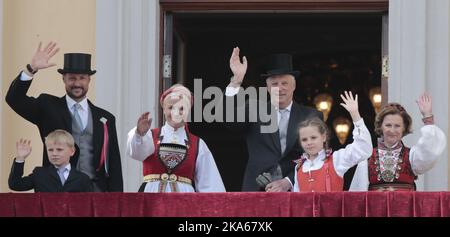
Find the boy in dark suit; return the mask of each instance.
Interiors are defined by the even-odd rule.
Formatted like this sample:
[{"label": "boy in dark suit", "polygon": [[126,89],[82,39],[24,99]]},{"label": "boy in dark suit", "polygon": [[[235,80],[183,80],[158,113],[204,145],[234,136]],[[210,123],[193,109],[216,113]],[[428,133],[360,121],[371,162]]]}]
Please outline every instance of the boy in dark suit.
[{"label": "boy in dark suit", "polygon": [[25,191],[33,189],[37,192],[89,192],[93,191],[92,183],[89,177],[85,174],[72,168],[70,163],[70,159],[75,153],[74,139],[71,134],[63,130],[55,130],[48,135],[45,139],[46,149],[51,165],[46,167],[36,167],[29,176],[23,176],[24,164],[25,160],[30,154],[32,149],[29,140],[20,139],[20,141],[16,142],[17,155],[13,163],[10,175],[8,180],[9,188],[16,191]]}]

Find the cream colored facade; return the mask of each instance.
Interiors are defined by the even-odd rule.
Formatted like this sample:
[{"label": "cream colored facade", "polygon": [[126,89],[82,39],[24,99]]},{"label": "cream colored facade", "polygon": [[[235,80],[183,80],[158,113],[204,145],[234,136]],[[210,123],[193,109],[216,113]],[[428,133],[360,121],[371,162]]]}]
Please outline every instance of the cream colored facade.
[{"label": "cream colored facade", "polygon": [[[15,148],[15,141],[23,136],[33,140],[33,155],[27,159],[26,172],[30,172],[33,167],[41,164],[42,147],[37,128],[14,113],[4,101],[4,97],[10,83],[18,73],[29,61],[39,41],[47,42],[51,40],[58,42],[61,50],[53,59],[59,66],[39,72],[28,94],[36,96],[43,92],[58,95],[64,95],[64,88],[56,69],[63,64],[63,53],[78,51],[92,53],[94,57],[94,66],[98,71],[91,83],[89,97],[95,104],[108,110],[116,116],[118,136],[122,157],[125,191],[132,192],[137,190],[141,181],[141,164],[125,156],[126,133],[135,125],[136,118],[144,111],[149,111],[155,116],[158,107],[160,10],[158,1],[138,0],[77,0],[0,0],[0,10],[2,25],[0,32],[2,42],[0,50],[2,56],[0,67],[2,78],[0,88],[2,101],[0,105],[0,124],[1,128],[0,145],[0,192],[8,192],[7,179]],[[402,103],[412,114],[414,122],[413,127],[416,132],[406,138],[406,144],[411,145],[419,138],[420,114],[413,100],[425,89],[433,94],[435,119],[448,136],[449,118],[449,93],[450,39],[450,4],[448,0],[391,0],[389,8],[389,53],[390,59],[389,96],[390,100]],[[449,166],[447,149],[437,165],[428,173],[420,178],[418,184],[419,190],[437,191],[442,190],[449,190]]]}]

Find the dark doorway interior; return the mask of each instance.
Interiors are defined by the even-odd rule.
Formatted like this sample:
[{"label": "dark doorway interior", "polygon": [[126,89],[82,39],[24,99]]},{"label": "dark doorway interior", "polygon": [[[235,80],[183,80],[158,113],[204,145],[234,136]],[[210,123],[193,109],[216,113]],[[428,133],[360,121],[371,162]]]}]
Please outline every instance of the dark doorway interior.
[{"label": "dark doorway interior", "polygon": [[[175,76],[182,78],[185,85],[193,91],[193,78],[202,78],[203,89],[209,86],[215,86],[224,90],[228,84],[231,73],[229,66],[229,60],[233,47],[240,46],[241,55],[245,55],[250,63],[243,86],[265,86],[265,82],[260,79],[262,59],[271,53],[289,53],[293,55],[295,69],[301,70],[301,74],[297,81],[295,101],[310,106],[314,106],[313,100],[317,94],[325,92],[333,96],[334,102],[327,122],[331,129],[334,118],[341,116],[351,119],[349,115],[340,105],[339,94],[348,89],[359,94],[361,115],[372,132],[375,113],[369,98],[369,89],[381,85],[381,61],[382,17],[381,13],[342,13],[338,14],[274,13],[211,13],[207,14],[193,13],[174,13],[174,28],[179,37],[174,40],[174,68],[183,68],[181,76],[174,71]],[[204,139],[214,156],[228,191],[240,191],[247,154],[245,138],[234,135],[226,130],[220,123],[203,123],[190,123],[190,130]],[[334,150],[338,149],[351,142],[351,134],[345,143],[341,145],[332,131],[331,145]],[[351,170],[346,176],[346,189],[352,176]],[[184,42],[185,48],[176,47],[180,40]],[[203,105],[207,104],[210,100],[203,100]],[[183,50],[183,55],[177,54]]]}]

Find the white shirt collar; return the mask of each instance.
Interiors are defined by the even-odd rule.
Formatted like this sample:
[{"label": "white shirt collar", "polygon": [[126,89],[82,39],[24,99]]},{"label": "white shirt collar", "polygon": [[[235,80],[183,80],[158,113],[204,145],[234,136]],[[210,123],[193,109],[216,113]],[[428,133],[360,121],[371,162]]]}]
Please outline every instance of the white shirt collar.
[{"label": "white shirt collar", "polygon": [[[68,172],[70,172],[71,168],[71,166],[70,161],[65,167]],[[57,169],[59,168],[55,166],[56,170]]]},{"label": "white shirt collar", "polygon": [[165,122],[165,123],[161,130],[161,136],[163,136],[163,140],[171,142],[173,139],[174,137],[178,144],[182,144],[186,143],[183,141],[187,140],[187,134],[186,136],[185,126],[183,126],[177,129],[177,130],[168,124],[168,122]]},{"label": "white shirt collar", "polygon": [[[289,105],[285,108],[282,110],[288,110],[286,111],[290,112],[293,104],[293,101],[291,101]],[[278,111],[280,111],[280,108],[277,108]]]},{"label": "white shirt collar", "polygon": [[166,130],[166,132],[176,133],[180,132],[180,130],[184,131],[185,130],[185,126],[183,126],[179,128],[175,131],[175,128],[174,128],[166,121],[163,127],[163,130]]},{"label": "white shirt collar", "polygon": [[84,111],[88,111],[88,101],[86,96],[82,101],[78,102],[77,102],[70,97],[71,96],[66,95],[65,98],[66,98],[67,106],[72,113],[74,104],[79,103]]},{"label": "white shirt collar", "polygon": [[[325,149],[321,149],[323,150],[319,151],[318,156],[314,159],[314,163],[316,160],[324,160],[326,158],[326,154]],[[309,160],[308,158],[307,160]]]},{"label": "white shirt collar", "polygon": [[389,147],[391,149],[395,148],[399,143],[400,142],[396,142],[393,146]]},{"label": "white shirt collar", "polygon": [[324,149],[322,149],[318,154],[318,155],[312,162],[310,159],[306,159],[306,160],[302,166],[302,171],[305,172],[316,170],[319,170],[323,165],[326,157],[326,153]]}]

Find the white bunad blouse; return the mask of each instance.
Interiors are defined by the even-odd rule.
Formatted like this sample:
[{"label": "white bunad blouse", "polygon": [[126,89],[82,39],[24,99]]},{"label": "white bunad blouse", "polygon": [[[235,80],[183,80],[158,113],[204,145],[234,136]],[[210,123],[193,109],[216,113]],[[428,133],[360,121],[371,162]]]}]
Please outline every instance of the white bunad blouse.
[{"label": "white bunad blouse", "polygon": [[[411,165],[411,169],[415,175],[420,175],[431,169],[435,165],[446,146],[446,137],[443,131],[435,125],[425,125],[420,129],[421,133],[421,136],[416,144],[411,147],[409,154],[409,161]],[[358,164],[349,191],[367,191],[369,186],[368,160],[366,159]],[[393,147],[397,145],[396,143]]]},{"label": "white bunad blouse", "polygon": [[[225,192],[225,188],[219,172],[212,154],[203,140],[199,137],[199,142],[194,179],[195,191],[193,186],[182,182],[177,182],[179,192]],[[143,161],[155,152],[151,129],[148,131],[146,135],[142,137],[136,133],[136,127],[135,127],[129,131],[127,142],[127,154],[132,158],[139,161]],[[184,126],[176,130],[167,123],[161,128],[161,136],[163,136],[161,143],[175,143],[183,145],[186,145],[187,135]],[[158,192],[160,181],[153,181],[147,183],[143,192]],[[171,188],[169,184],[166,187],[166,192],[171,192]]]},{"label": "white bunad blouse", "polygon": [[[367,159],[371,156],[373,148],[371,139],[371,135],[364,123],[363,119],[361,119],[354,123],[354,128],[352,133],[354,141],[350,144],[345,147],[333,152],[333,165],[336,172],[340,177],[343,177],[346,171],[360,162]],[[325,150],[321,150],[318,155],[313,161],[306,159],[302,166],[302,172],[306,173],[317,170],[321,169],[324,163],[326,156]],[[297,177],[298,163],[295,168],[295,174],[294,178],[295,182],[294,187],[294,192],[300,192],[300,188],[297,181]]]}]

